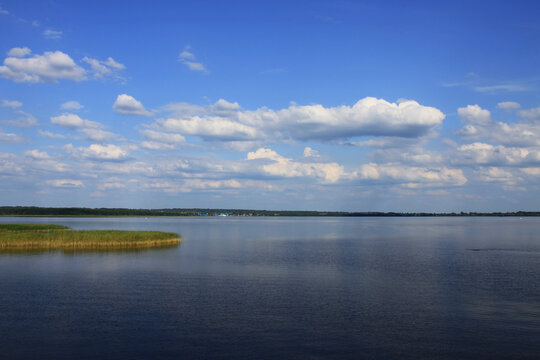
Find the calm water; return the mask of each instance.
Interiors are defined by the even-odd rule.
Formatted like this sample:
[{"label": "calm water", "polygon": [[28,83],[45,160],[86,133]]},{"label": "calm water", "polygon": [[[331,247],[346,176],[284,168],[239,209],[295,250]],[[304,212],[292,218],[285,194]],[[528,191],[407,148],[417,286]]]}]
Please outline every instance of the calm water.
[{"label": "calm water", "polygon": [[461,359],[538,359],[540,355],[540,218],[127,218],[0,218],[1,222],[42,222],[64,224],[76,229],[139,229],[169,231],[181,233],[185,241],[177,248],[135,252],[0,254],[0,359],[118,359],[272,358]]}]

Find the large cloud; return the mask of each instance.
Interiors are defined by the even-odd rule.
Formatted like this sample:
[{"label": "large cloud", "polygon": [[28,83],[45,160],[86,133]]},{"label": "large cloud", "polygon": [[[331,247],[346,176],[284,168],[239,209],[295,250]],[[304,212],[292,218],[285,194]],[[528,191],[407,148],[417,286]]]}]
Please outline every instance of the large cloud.
[{"label": "large cloud", "polygon": [[198,136],[206,140],[227,141],[261,141],[266,142],[281,141],[289,139],[300,140],[333,141],[365,136],[390,136],[408,138],[417,138],[423,136],[442,123],[445,115],[438,109],[421,105],[415,101],[408,100],[397,103],[391,103],[384,100],[369,97],[361,100],[352,106],[326,107],[318,104],[302,106],[294,105],[278,111],[262,107],[254,111],[242,110],[238,104],[221,100],[210,106],[203,108],[186,104],[171,104],[167,108],[176,112],[169,118],[157,120],[156,126],[165,130]]},{"label": "large cloud", "polygon": [[540,146],[540,122],[535,120],[540,117],[540,108],[520,111],[520,116],[526,118],[521,121],[512,123],[492,120],[490,112],[476,105],[470,105],[464,108],[459,108],[458,111],[465,126],[456,133],[462,135],[465,139],[472,140],[489,141],[509,146],[519,147],[532,146]]},{"label": "large cloud", "polygon": [[41,82],[55,83],[60,79],[79,81],[86,80],[86,71],[81,67],[76,64],[70,56],[60,51],[50,52],[46,52],[42,55],[34,55],[31,57],[25,57],[30,54],[30,49],[26,48],[14,48],[8,53],[16,56],[7,57],[4,61],[4,65],[0,67],[0,76],[16,82],[30,82],[34,83]]}]

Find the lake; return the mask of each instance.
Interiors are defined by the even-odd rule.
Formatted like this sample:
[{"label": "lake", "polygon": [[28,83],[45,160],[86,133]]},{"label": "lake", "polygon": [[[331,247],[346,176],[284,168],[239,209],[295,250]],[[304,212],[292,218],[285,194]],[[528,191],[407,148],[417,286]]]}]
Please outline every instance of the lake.
[{"label": "lake", "polygon": [[36,222],[61,224],[76,229],[156,230],[181,233],[183,241],[178,247],[130,252],[73,253],[51,252],[0,255],[0,357],[4,359],[203,359],[420,359],[537,359],[540,355],[540,218],[477,218],[473,217],[393,218],[235,218],[229,217],[159,218],[17,218],[0,218],[0,222]]}]

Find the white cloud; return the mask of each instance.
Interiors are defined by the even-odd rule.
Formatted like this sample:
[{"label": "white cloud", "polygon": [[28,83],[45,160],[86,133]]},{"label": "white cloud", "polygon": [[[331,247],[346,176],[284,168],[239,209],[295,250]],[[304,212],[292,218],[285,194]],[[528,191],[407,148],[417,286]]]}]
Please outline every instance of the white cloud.
[{"label": "white cloud", "polygon": [[540,163],[540,153],[538,150],[516,147],[506,147],[501,145],[495,146],[485,143],[475,143],[463,145],[457,148],[455,153],[452,156],[451,162],[457,164],[490,165],[497,165],[514,166],[533,163]]},{"label": "white cloud", "polygon": [[193,60],[195,59],[195,55],[191,52],[187,50],[185,50],[181,52],[179,56],[180,59],[186,59]]},{"label": "white cloud", "polygon": [[7,55],[11,57],[24,57],[31,54],[31,49],[30,49],[27,47],[18,48],[16,47],[17,48],[13,48],[8,51]]},{"label": "white cloud", "polygon": [[48,131],[38,130],[39,135],[45,137],[52,139],[64,139],[67,137],[61,134],[55,134]]},{"label": "white cloud", "polygon": [[519,111],[519,115],[523,117],[527,118],[531,120],[539,120],[540,118],[540,106],[535,108],[524,110]]},{"label": "white cloud", "polygon": [[487,141],[494,142],[509,146],[516,146],[520,147],[529,146],[536,146],[540,145],[540,122],[535,121],[536,116],[540,117],[540,108],[520,111],[519,115],[527,118],[533,121],[521,121],[512,123],[492,121],[490,112],[477,105],[470,105],[465,108],[459,108],[458,112],[462,118],[462,120],[466,125],[456,133],[470,140]]},{"label": "white cloud", "polygon": [[[10,154],[0,153],[0,175],[18,175],[23,172],[23,168],[19,165],[21,161],[18,161],[14,155]],[[0,135],[1,138],[1,132]]]},{"label": "white cloud", "polygon": [[244,187],[240,182],[234,179],[224,180],[208,180],[192,179],[188,179],[184,181],[182,188],[185,190],[188,189],[204,189],[202,190],[211,189],[233,188],[236,189]]},{"label": "white cloud", "polygon": [[10,133],[5,133],[1,131],[0,132],[0,142],[7,143],[21,143],[25,140],[24,139],[23,137],[16,134]]},{"label": "white cloud", "polygon": [[415,101],[405,101],[398,103],[390,103],[382,99],[364,98],[352,106],[343,106],[327,108],[321,105],[310,105],[304,106],[292,105],[287,108],[275,111],[267,108],[261,108],[252,111],[242,110],[237,103],[231,103],[221,100],[217,103],[204,108],[182,104],[174,104],[167,108],[176,112],[171,117],[157,120],[156,126],[169,131],[198,136],[206,140],[223,141],[264,141],[269,142],[289,139],[304,140],[332,141],[363,136],[392,136],[408,138],[417,138],[425,135],[442,123],[445,115],[436,108],[423,106]]},{"label": "white cloud", "polygon": [[19,117],[15,119],[2,121],[2,123],[7,125],[24,128],[25,127],[29,127],[38,125],[38,122],[36,118],[32,115],[20,110],[16,110],[15,113],[20,116]]},{"label": "white cloud", "polygon": [[128,159],[129,155],[128,150],[119,146],[113,145],[111,144],[107,145],[93,144],[88,147],[80,147],[76,148],[71,144],[67,144],[64,148],[69,155],[76,156],[80,156],[91,160],[106,161],[123,161]]},{"label": "white cloud", "polygon": [[78,115],[70,113],[66,113],[59,116],[53,117],[50,118],[51,123],[70,129],[74,129],[86,127],[87,128],[100,128],[104,126],[96,122],[91,121],[80,118]]},{"label": "white cloud", "polygon": [[113,105],[114,111],[121,114],[133,115],[146,116],[152,116],[151,112],[147,111],[141,103],[131,96],[126,94],[122,94],[117,97]]},{"label": "white cloud", "polygon": [[379,162],[391,162],[393,163],[398,162],[402,164],[421,164],[425,165],[429,164],[436,165],[443,163],[444,159],[440,153],[435,151],[429,151],[424,148],[416,146],[418,147],[398,148],[390,148],[378,149],[373,153],[373,157]]},{"label": "white cloud", "polygon": [[479,125],[483,125],[488,124],[491,120],[491,113],[487,110],[483,109],[478,105],[469,105],[466,107],[458,108],[458,113],[464,123],[468,124]]},{"label": "white cloud", "polygon": [[483,86],[476,86],[475,85],[474,90],[478,92],[488,93],[503,92],[516,92],[525,91],[529,90],[529,88],[523,85],[519,84],[495,84],[497,85]]},{"label": "white cloud", "polygon": [[303,153],[304,157],[320,157],[319,153],[318,151],[313,149],[310,147],[305,147]]},{"label": "white cloud", "polygon": [[192,53],[194,52],[189,51],[190,47],[188,45],[180,54],[177,59],[189,68],[189,70],[193,71],[208,72],[205,66],[201,63],[196,61],[196,56]]},{"label": "white cloud", "polygon": [[185,139],[182,135],[174,133],[170,133],[162,132],[148,129],[146,130],[140,131],[141,135],[146,139],[151,141],[143,141],[141,144],[142,147],[152,150],[172,150],[178,148],[178,146],[185,143]]},{"label": "white cloud", "polygon": [[44,37],[48,39],[59,39],[61,38],[63,34],[62,31],[57,31],[50,29],[45,29],[43,33]]},{"label": "white cloud", "polygon": [[98,188],[100,190],[113,190],[122,189],[126,187],[125,183],[120,182],[120,178],[116,178],[112,177],[114,178],[107,179],[107,181],[99,185]]},{"label": "white cloud", "polygon": [[53,187],[64,188],[75,188],[84,187],[84,183],[83,182],[79,180],[63,179],[58,179],[56,180],[52,180],[46,181],[47,184],[53,186]]},{"label": "white cloud", "polygon": [[508,185],[514,185],[518,182],[523,180],[518,177],[513,175],[510,171],[496,167],[488,167],[486,168],[481,168],[475,171],[476,178],[481,181],[486,182],[502,182]]},{"label": "white cloud", "polygon": [[[78,115],[70,113],[66,113],[59,116],[53,117],[50,118],[51,123],[79,133],[83,135],[85,139],[98,142],[106,142],[115,139],[121,139],[118,135],[105,130],[105,126],[100,123],[80,118]],[[47,132],[40,131],[40,135],[52,138],[60,138],[64,135],[57,135]]]},{"label": "white cloud", "polygon": [[70,56],[60,51],[46,52],[42,55],[35,55],[31,57],[7,57],[4,61],[4,65],[0,67],[0,76],[16,82],[30,82],[35,83],[39,82],[56,83],[60,79],[79,81],[86,80],[86,71],[77,65]]},{"label": "white cloud", "polygon": [[5,107],[6,107],[14,109],[18,108],[22,106],[22,103],[18,101],[16,101],[2,100],[2,104],[0,106]]},{"label": "white cloud", "polygon": [[75,101],[70,101],[63,103],[61,106],[62,109],[69,110],[79,110],[83,108],[83,107],[79,102]]},{"label": "white cloud", "polygon": [[486,93],[509,92],[525,91],[529,90],[529,88],[523,85],[519,84],[513,84],[507,83],[509,84],[501,84],[482,86],[475,86],[473,89],[478,92]]},{"label": "white cloud", "polygon": [[539,176],[540,176],[540,167],[532,167],[528,168],[521,168],[520,171],[527,175],[536,177]]},{"label": "white cloud", "polygon": [[344,167],[335,162],[329,163],[301,162],[288,158],[284,157],[272,150],[267,148],[261,148],[256,151],[247,153],[247,160],[266,160],[260,166],[263,173],[270,176],[274,176],[286,178],[301,177],[311,177],[319,179],[326,183],[335,183],[345,176]]},{"label": "white cloud", "polygon": [[45,160],[50,159],[50,157],[46,152],[42,152],[36,149],[32,150],[30,150],[25,152],[24,155],[27,157],[37,160]]},{"label": "white cloud", "polygon": [[82,60],[90,65],[92,72],[95,78],[99,78],[112,77],[119,79],[124,79],[118,74],[121,70],[125,69],[125,65],[117,62],[114,59],[110,57],[105,61],[103,61],[87,57],[84,57]]},{"label": "white cloud", "polygon": [[84,134],[86,139],[93,141],[100,142],[104,142],[119,138],[120,137],[116,134],[97,128],[87,127],[89,128],[84,128],[80,129],[80,132]]},{"label": "white cloud", "polygon": [[379,181],[383,182],[386,181],[401,183],[410,188],[416,188],[430,186],[461,186],[468,182],[461,169],[453,169],[445,167],[432,168],[418,167],[410,167],[397,164],[379,164],[371,163],[362,166],[358,172],[356,172],[355,177],[360,180]]},{"label": "white cloud", "polygon": [[518,109],[522,106],[519,103],[510,101],[505,101],[507,102],[499,102],[497,105],[498,108],[506,110],[511,110]]}]

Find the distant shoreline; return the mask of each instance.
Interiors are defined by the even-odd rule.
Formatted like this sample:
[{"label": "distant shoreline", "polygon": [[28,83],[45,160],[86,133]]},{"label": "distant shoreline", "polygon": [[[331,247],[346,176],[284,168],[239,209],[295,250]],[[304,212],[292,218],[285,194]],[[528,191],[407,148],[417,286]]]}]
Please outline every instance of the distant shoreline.
[{"label": "distant shoreline", "polygon": [[292,217],[481,217],[535,217],[540,216],[540,211],[493,212],[461,212],[457,213],[399,212],[346,212],[324,211],[289,211],[267,210],[235,209],[208,209],[186,208],[149,209],[108,208],[48,207],[0,206],[0,217],[8,217],[12,216],[23,217],[210,217],[214,216],[219,217],[281,217],[285,216]]}]

